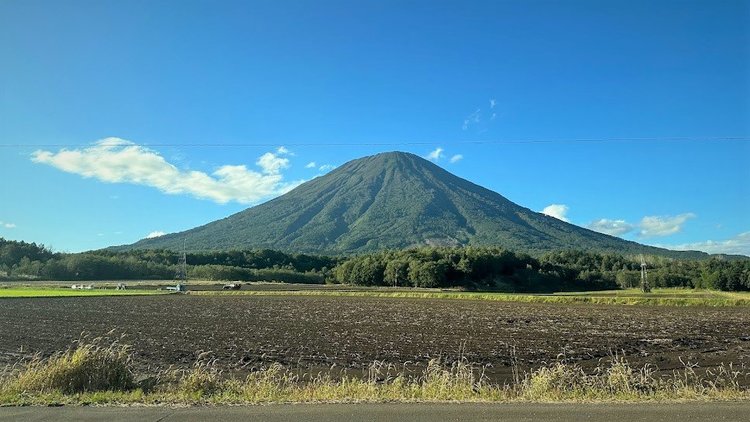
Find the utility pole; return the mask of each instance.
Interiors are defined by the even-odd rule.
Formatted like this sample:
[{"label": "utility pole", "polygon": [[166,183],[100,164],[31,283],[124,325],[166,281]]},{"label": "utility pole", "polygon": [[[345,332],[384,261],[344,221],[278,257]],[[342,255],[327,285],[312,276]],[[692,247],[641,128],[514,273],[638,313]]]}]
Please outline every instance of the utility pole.
[{"label": "utility pole", "polygon": [[651,292],[651,288],[648,282],[647,275],[647,265],[646,263],[643,255],[641,255],[641,288],[643,293],[649,293]]},{"label": "utility pole", "polygon": [[186,239],[184,239],[183,244],[183,250],[178,260],[177,268],[175,278],[177,280],[182,284],[185,284],[187,281],[187,274],[186,251]]}]

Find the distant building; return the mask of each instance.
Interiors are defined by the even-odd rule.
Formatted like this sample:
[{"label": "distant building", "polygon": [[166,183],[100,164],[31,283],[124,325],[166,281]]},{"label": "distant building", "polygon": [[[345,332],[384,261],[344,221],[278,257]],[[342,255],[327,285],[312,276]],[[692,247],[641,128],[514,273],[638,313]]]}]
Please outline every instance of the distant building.
[{"label": "distant building", "polygon": [[175,286],[170,286],[166,287],[166,290],[178,292],[184,292],[187,290],[185,285],[181,283],[179,283]]}]

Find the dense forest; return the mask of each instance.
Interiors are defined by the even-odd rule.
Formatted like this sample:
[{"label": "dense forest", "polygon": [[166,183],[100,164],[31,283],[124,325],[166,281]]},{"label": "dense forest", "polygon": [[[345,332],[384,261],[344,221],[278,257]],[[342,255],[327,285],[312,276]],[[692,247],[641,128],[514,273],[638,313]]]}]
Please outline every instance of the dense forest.
[{"label": "dense forest", "polygon": [[[174,279],[179,257],[174,251],[160,250],[139,250],[124,252],[115,252],[103,250],[80,253],[53,253],[42,245],[0,239],[0,280],[121,280],[155,280]],[[329,257],[285,253],[269,250],[254,250],[250,251],[200,252],[187,254],[189,278],[209,280],[271,281],[308,283],[324,283],[324,273],[337,264],[337,260]]]},{"label": "dense forest", "polygon": [[[300,283],[336,283],[375,286],[425,287],[450,287],[510,291],[573,291],[638,287],[640,283],[640,261],[634,256],[578,251],[549,252],[536,257],[499,248],[487,247],[426,247],[414,249],[378,252],[346,257],[332,257],[287,253],[269,250],[191,252],[187,254],[188,274],[190,279],[248,281],[270,281]],[[179,255],[169,250],[139,250],[120,252],[102,250],[82,253],[54,253],[43,246],[25,242],[11,241],[0,238],[0,280],[94,280],[171,279],[175,277]],[[680,260],[648,255],[648,278],[652,287],[708,288],[733,291],[750,290],[750,259],[727,260],[715,258],[700,260]]]},{"label": "dense forest", "polygon": [[[352,257],[342,261],[334,270],[332,277],[335,282],[365,285],[383,285],[429,287],[463,287],[509,291],[566,291],[629,288],[640,286],[640,261],[635,257],[579,251],[550,252],[538,257],[533,257],[498,248],[484,247],[466,247],[462,248],[424,248],[399,251],[389,251]],[[698,261],[689,261],[650,256],[646,258],[648,265],[648,279],[651,287],[669,287],[704,288],[726,290],[750,290],[750,260],[722,260],[714,258]]]}]

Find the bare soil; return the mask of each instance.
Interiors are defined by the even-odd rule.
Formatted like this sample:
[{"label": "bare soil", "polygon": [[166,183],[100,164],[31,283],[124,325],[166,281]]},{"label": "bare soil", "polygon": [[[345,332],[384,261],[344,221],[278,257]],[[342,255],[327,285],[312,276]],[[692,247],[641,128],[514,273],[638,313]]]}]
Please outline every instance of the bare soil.
[{"label": "bare soil", "polygon": [[493,382],[509,381],[513,359],[524,370],[564,359],[593,368],[616,353],[625,355],[632,365],[653,364],[664,372],[682,368],[685,362],[708,368],[730,363],[740,368],[750,368],[750,313],[746,308],[654,307],[603,305],[539,304],[459,300],[300,296],[206,296],[172,295],[167,296],[0,299],[0,366],[12,364],[35,353],[47,355],[68,347],[84,333],[95,338],[112,330],[126,335],[125,341],[132,346],[138,368],[146,372],[171,367],[189,367],[201,353],[210,351],[217,365],[229,372],[248,371],[277,362],[305,373],[345,369],[350,375],[364,374],[372,361],[384,361],[416,371],[438,356],[449,362],[462,355],[469,361],[486,367],[485,372]]}]

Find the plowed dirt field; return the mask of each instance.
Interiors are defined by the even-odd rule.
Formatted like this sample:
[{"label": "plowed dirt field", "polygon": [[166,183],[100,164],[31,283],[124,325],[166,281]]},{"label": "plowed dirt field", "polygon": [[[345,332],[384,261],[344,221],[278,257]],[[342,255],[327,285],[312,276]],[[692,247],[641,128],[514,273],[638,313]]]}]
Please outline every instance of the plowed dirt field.
[{"label": "plowed dirt field", "polygon": [[515,303],[466,300],[296,296],[212,296],[170,295],[166,296],[0,299],[0,365],[13,363],[36,352],[47,355],[70,346],[83,332],[95,337],[113,330],[133,346],[135,363],[144,370],[191,366],[202,352],[210,351],[218,366],[229,371],[249,371],[276,361],[305,373],[346,370],[350,374],[363,374],[373,361],[386,361],[411,371],[420,369],[431,359],[441,356],[447,363],[461,354],[469,361],[486,367],[486,375],[498,383],[510,378],[513,350],[521,370],[539,366],[561,359],[577,362],[590,369],[614,353],[623,354],[633,365],[654,364],[663,372],[681,368],[689,361],[707,369],[722,363],[750,367],[750,313],[747,308],[657,307]]}]

